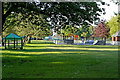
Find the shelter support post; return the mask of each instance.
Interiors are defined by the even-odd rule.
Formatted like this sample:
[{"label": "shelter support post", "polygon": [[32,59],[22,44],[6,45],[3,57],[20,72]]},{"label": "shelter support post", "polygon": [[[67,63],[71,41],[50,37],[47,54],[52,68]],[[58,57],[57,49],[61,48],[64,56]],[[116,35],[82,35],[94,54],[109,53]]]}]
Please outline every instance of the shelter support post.
[{"label": "shelter support post", "polygon": [[14,39],[14,50],[15,48],[15,37]]},{"label": "shelter support post", "polygon": [[9,39],[8,41],[8,49],[9,47]]},{"label": "shelter support post", "polygon": [[18,47],[18,39],[16,42],[16,46]]},{"label": "shelter support post", "polygon": [[23,41],[21,37],[21,49],[23,49]]},{"label": "shelter support post", "polygon": [[112,37],[112,41],[115,41],[115,37]]}]

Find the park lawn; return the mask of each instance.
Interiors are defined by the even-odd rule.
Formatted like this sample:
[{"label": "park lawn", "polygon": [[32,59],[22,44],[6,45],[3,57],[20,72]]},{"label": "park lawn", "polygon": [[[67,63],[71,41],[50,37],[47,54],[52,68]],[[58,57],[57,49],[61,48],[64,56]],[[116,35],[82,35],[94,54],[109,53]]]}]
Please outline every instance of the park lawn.
[{"label": "park lawn", "polygon": [[37,41],[32,41],[32,43],[31,44],[27,44],[25,45],[23,50],[5,50],[3,46],[2,48],[2,74],[3,78],[118,78],[118,46],[104,45],[58,45],[51,43],[53,42],[47,42],[41,41],[35,40]]}]

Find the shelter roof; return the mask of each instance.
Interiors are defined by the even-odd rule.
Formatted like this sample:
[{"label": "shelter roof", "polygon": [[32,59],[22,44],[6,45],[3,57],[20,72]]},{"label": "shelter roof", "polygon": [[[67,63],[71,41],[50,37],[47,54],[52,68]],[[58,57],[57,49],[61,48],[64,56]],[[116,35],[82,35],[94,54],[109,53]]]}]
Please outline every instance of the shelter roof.
[{"label": "shelter roof", "polygon": [[111,36],[114,36],[112,37],[120,36],[120,30]]},{"label": "shelter roof", "polygon": [[13,33],[11,33],[4,38],[10,40],[15,39],[19,39],[23,38]]}]

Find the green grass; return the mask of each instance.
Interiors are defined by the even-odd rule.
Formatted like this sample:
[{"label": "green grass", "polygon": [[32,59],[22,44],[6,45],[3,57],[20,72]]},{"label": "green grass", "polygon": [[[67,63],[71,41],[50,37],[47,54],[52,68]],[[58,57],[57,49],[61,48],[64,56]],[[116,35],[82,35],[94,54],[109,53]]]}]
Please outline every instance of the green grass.
[{"label": "green grass", "polygon": [[2,49],[2,63],[2,74],[3,78],[118,78],[118,46],[99,45],[58,45],[51,43],[53,42],[36,41],[32,41],[32,43],[31,44],[27,44],[25,45],[23,50],[5,50],[3,46]]}]

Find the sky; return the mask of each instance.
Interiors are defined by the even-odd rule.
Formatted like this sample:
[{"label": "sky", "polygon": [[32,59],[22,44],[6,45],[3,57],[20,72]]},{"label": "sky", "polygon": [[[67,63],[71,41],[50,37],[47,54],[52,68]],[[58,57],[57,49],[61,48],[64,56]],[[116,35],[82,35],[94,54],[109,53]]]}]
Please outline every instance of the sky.
[{"label": "sky", "polygon": [[109,21],[114,15],[115,17],[114,12],[118,13],[118,5],[114,4],[116,3],[110,2],[110,0],[104,0],[104,2],[107,2],[105,3],[110,4],[110,6],[104,5],[106,6],[100,6],[104,8],[105,8],[106,14],[105,15],[101,15],[101,19],[106,19],[106,21]]}]

